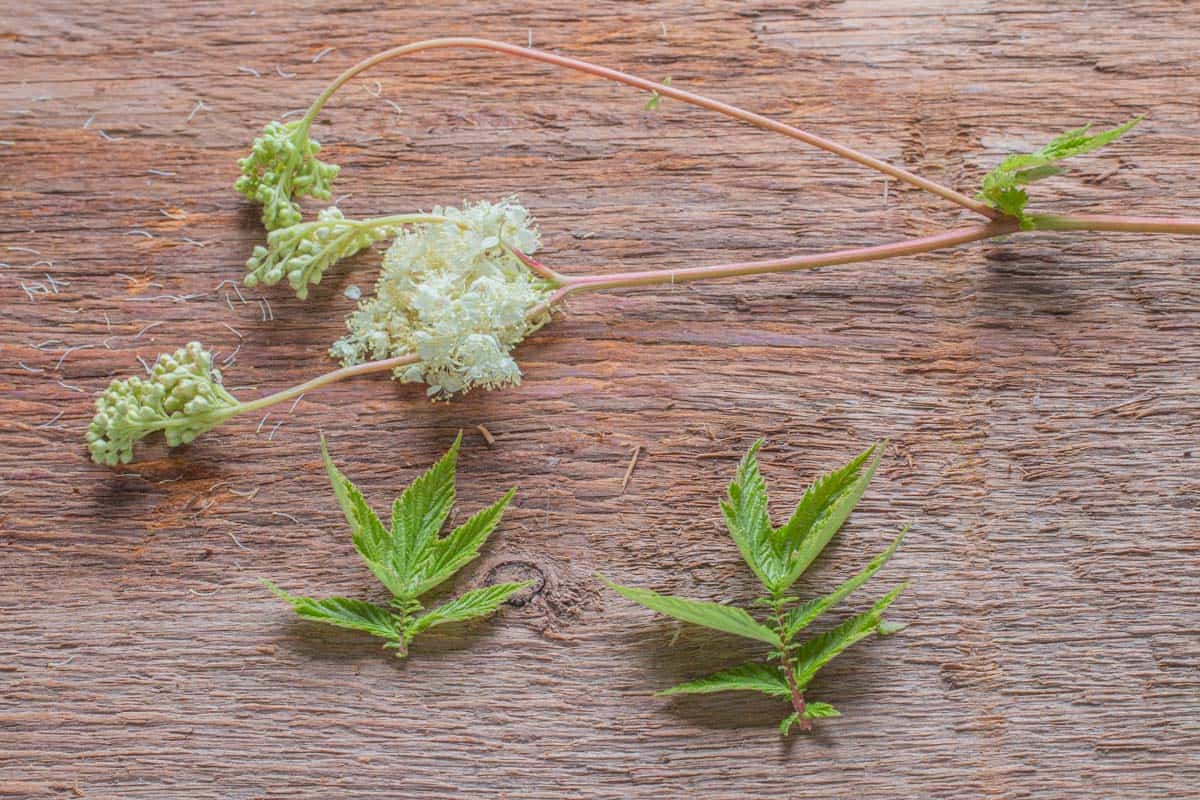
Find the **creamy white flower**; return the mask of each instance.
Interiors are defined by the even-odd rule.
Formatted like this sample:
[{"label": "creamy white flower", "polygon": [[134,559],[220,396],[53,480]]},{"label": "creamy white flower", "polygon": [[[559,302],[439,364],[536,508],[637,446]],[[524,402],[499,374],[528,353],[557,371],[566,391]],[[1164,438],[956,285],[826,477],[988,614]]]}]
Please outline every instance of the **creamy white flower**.
[{"label": "creamy white flower", "polygon": [[501,245],[503,241],[528,254],[536,251],[540,240],[526,210],[512,197],[497,203],[465,203],[463,208],[435,208],[433,213],[447,217],[446,222],[421,225],[401,232],[385,256],[374,296],[362,301],[347,320],[348,334],[332,346],[331,355],[346,365],[417,353],[422,362],[397,369],[394,377],[405,382],[426,381],[431,396],[447,396],[479,386],[490,388],[519,383],[520,371],[510,352],[520,341],[547,321],[547,313],[529,320],[530,312],[547,301],[553,288]]}]

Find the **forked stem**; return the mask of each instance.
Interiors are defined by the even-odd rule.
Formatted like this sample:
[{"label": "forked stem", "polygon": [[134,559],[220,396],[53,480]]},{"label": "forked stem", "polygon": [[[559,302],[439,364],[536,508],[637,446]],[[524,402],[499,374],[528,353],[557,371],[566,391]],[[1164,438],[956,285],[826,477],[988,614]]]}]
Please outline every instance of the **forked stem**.
[{"label": "forked stem", "polygon": [[[570,293],[628,288],[796,271],[835,265],[873,261],[943,250],[999,236],[1024,233],[1016,219],[1003,219],[886,244],[758,261],[740,262],[679,269],[634,271],[609,274],[569,275],[557,271],[506,243],[505,247],[533,272],[556,288],[547,301],[532,308],[527,315],[530,320],[539,319]],[[1081,231],[1159,233],[1200,236],[1200,219],[1141,217],[1104,215],[1063,215],[1035,214],[1030,217],[1036,231]],[[262,409],[338,381],[371,373],[386,371],[418,362],[420,358],[414,354],[360,364],[336,370],[294,387],[236,406],[233,415]]]}]

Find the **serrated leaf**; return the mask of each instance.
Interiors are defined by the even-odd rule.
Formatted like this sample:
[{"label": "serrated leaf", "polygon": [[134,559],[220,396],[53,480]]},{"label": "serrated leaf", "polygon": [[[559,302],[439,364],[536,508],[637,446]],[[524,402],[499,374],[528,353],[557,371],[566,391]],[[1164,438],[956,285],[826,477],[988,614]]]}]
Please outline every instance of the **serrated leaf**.
[{"label": "serrated leaf", "polygon": [[1094,135],[1089,135],[1090,125],[1068,131],[1056,137],[1047,145],[1032,153],[1010,155],[984,177],[979,197],[997,209],[1026,223],[1024,210],[1028,200],[1027,192],[1017,188],[1062,172],[1055,164],[1065,159],[1089,153],[1110,143],[1126,133],[1144,118],[1139,116],[1121,125]]},{"label": "serrated leaf", "polygon": [[397,570],[404,575],[411,574],[416,566],[432,547],[453,506],[455,499],[455,482],[457,458],[463,435],[460,431],[450,449],[431,467],[408,486],[394,503],[392,511],[392,536],[395,550],[393,560]]},{"label": "serrated leaf", "polygon": [[466,621],[491,615],[515,593],[532,585],[533,581],[499,583],[467,592],[435,608],[415,619],[404,633],[410,638],[432,627],[444,624]]},{"label": "serrated leaf", "polygon": [[777,667],[755,662],[750,662],[740,666],[720,671],[696,680],[683,683],[656,693],[659,697],[680,694],[703,694],[730,691],[754,691],[773,696],[789,697],[790,691],[783,675]]},{"label": "serrated leaf", "polygon": [[628,599],[653,610],[680,620],[781,647],[782,643],[776,632],[757,622],[743,609],[711,602],[659,594],[649,590],[623,586],[610,581],[603,576],[599,576],[609,587]]},{"label": "serrated leaf", "polygon": [[782,720],[779,727],[780,735],[785,737],[789,734],[791,726],[799,721],[800,718],[797,712],[793,712]]},{"label": "serrated leaf", "polygon": [[[1123,124],[1097,134],[1089,135],[1091,124],[1061,134],[1033,155],[1049,161],[1056,161],[1085,154],[1105,146],[1116,140],[1142,121],[1144,117],[1139,115]],[[1023,167],[1025,171],[1031,167]]]},{"label": "serrated leaf", "polygon": [[794,652],[792,658],[796,683],[802,689],[807,685],[822,667],[850,646],[875,632],[883,612],[902,592],[907,584],[901,584],[878,600],[870,610],[847,620],[838,626],[807,641]]},{"label": "serrated leaf", "polygon": [[993,198],[993,204],[996,209],[1006,214],[1022,219],[1024,218],[1024,210],[1029,200],[1029,196],[1026,190],[1014,187],[1008,187],[997,192]]},{"label": "serrated leaf", "polygon": [[829,704],[822,702],[812,702],[810,701],[805,703],[805,717],[810,719],[839,717],[842,714]]},{"label": "serrated leaf", "polygon": [[380,581],[396,596],[408,597],[407,585],[403,573],[393,566],[394,543],[389,533],[384,527],[377,514],[370,508],[362,494],[354,484],[341,473],[332,460],[323,435],[321,441],[322,458],[340,507],[351,528],[353,544],[363,560]]},{"label": "serrated leaf", "polygon": [[720,504],[728,531],[741,553],[744,560],[765,587],[774,593],[781,566],[776,555],[772,550],[770,541],[772,530],[768,514],[766,487],[757,463],[757,453],[765,442],[759,438],[740,461],[734,480],[729,484],[727,499]]},{"label": "serrated leaf", "polygon": [[517,491],[514,487],[492,505],[479,511],[446,537],[434,540],[428,547],[429,559],[420,565],[421,578],[416,590],[418,594],[423,594],[441,584],[479,554],[479,549],[498,525],[506,508]]},{"label": "serrated leaf", "polygon": [[888,548],[872,560],[864,570],[843,583],[831,593],[808,601],[790,610],[784,619],[785,639],[789,641],[800,631],[865,583],[883,567],[894,554],[908,530],[906,526]]},{"label": "serrated leaf", "polygon": [[303,618],[345,628],[368,632],[376,636],[392,640],[401,638],[395,627],[395,618],[388,609],[362,601],[339,597],[319,599],[291,595],[271,582],[264,580],[268,588],[279,597],[292,605],[297,614]]},{"label": "serrated leaf", "polygon": [[806,493],[789,522],[773,534],[778,549],[785,554],[785,572],[776,585],[776,592],[786,591],[812,563],[842,526],[866,490],[881,460],[885,442],[873,445],[840,470],[818,479]]}]

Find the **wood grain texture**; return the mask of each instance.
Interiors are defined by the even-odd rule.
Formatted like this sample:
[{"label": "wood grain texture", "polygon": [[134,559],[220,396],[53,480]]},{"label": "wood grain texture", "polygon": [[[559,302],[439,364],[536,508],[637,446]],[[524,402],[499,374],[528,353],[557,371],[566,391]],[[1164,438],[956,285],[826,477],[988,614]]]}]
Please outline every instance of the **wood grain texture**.
[{"label": "wood grain texture", "polygon": [[[357,257],[301,304],[284,289],[235,293],[242,261],[262,236],[256,213],[231,188],[238,158],[264,122],[306,105],[331,75],[377,48],[430,35],[477,34],[549,48],[740,102],[968,190],[1002,154],[1082,122],[1150,115],[1138,134],[1045,184],[1039,196],[1072,210],[1197,213],[1200,203],[1200,28],[1191,2],[890,2],[436,3],[125,3],[8,0],[0,17],[0,479],[0,797],[122,798],[1193,797],[1200,782],[1200,345],[1200,296],[1195,239],[1044,235],[919,258],[791,276],[583,298],[522,348],[523,386],[431,406],[418,388],[362,379],[230,426],[174,453],[152,443],[127,470],[90,465],[81,442],[95,391],[159,353],[198,337],[233,361],[227,384],[273,391],[325,370],[353,282],[370,287],[372,256]],[[316,127],[341,173],[347,214],[382,213],[517,192],[541,220],[549,263],[617,268],[685,266],[887,241],[956,222],[955,209],[806,148],[669,102],[655,115],[629,90],[483,54],[445,52],[383,67],[347,88]],[[719,523],[715,495],[756,436],[781,514],[810,478],[881,436],[894,442],[870,493],[803,588],[817,592],[858,568],[906,521],[914,530],[879,582],[912,579],[893,616],[914,623],[900,635],[856,646],[819,677],[811,693],[844,711],[812,736],[778,740],[779,703],[737,696],[653,700],[648,692],[753,653],[723,635],[674,627],[600,589],[592,574],[702,597],[746,601],[755,590]],[[380,507],[455,436],[482,423],[497,437],[494,448],[470,433],[461,460],[461,514],[517,483],[520,497],[483,561],[459,585],[530,573],[545,578],[539,595],[488,624],[429,637],[399,663],[367,637],[299,622],[257,583],[265,575],[294,590],[375,596],[323,483],[315,433],[325,430],[343,467]],[[641,446],[639,465],[620,490],[631,452]]]}]

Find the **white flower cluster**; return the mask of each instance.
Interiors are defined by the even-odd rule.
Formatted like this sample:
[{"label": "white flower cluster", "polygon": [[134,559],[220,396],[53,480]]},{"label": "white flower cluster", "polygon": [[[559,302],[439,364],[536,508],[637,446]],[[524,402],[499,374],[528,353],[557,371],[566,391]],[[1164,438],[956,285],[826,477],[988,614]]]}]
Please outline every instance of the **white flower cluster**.
[{"label": "white flower cluster", "polygon": [[490,388],[519,383],[520,371],[510,350],[549,319],[548,312],[529,319],[530,312],[548,300],[553,288],[501,245],[502,241],[528,254],[535,252],[540,240],[527,211],[512,197],[496,203],[465,203],[463,208],[435,208],[433,213],[448,217],[446,222],[422,225],[402,232],[386,253],[374,296],[362,301],[346,321],[350,333],[332,346],[331,355],[347,366],[367,361],[416,354],[422,361],[396,370],[396,378],[405,382],[426,382],[430,396],[443,397],[478,386]]}]

